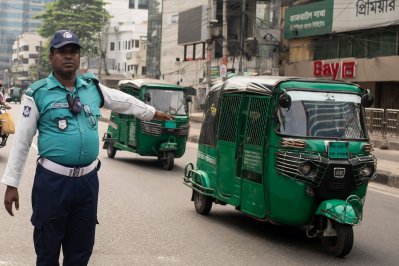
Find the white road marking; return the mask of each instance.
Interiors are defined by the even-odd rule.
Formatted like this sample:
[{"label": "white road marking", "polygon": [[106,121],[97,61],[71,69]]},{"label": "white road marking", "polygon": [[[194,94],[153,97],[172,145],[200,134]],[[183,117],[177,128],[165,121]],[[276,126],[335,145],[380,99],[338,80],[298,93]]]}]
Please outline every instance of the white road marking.
[{"label": "white road marking", "polygon": [[368,190],[382,194],[390,196],[397,198],[399,198],[399,190],[396,188],[389,187],[382,185],[378,185],[374,183],[373,184],[369,184],[368,189]]}]

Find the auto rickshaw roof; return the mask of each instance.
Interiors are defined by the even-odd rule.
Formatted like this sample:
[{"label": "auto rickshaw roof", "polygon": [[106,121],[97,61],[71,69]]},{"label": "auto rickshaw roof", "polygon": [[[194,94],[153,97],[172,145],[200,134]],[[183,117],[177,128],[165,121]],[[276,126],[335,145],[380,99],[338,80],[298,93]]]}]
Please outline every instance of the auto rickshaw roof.
[{"label": "auto rickshaw roof", "polygon": [[238,76],[227,79],[224,83],[219,83],[210,88],[213,90],[218,90],[222,89],[224,93],[250,92],[267,95],[271,95],[273,93],[273,89],[279,84],[283,82],[291,81],[298,82],[321,83],[332,83],[337,84],[357,86],[356,84],[350,82],[333,80],[322,79],[312,78],[290,77],[282,76]]},{"label": "auto rickshaw roof", "polygon": [[134,79],[130,80],[120,80],[118,83],[118,88],[123,87],[133,87],[133,88],[138,90],[139,89],[143,86],[162,87],[164,87],[185,89],[187,88],[183,87],[173,84],[172,83],[157,79]]},{"label": "auto rickshaw roof", "polygon": [[[273,90],[274,86],[280,82],[288,79],[288,77],[274,76],[236,76],[229,79],[225,81],[225,85],[223,86],[223,90],[225,93],[236,92],[250,92],[271,95]],[[220,87],[217,84],[216,87]]]}]

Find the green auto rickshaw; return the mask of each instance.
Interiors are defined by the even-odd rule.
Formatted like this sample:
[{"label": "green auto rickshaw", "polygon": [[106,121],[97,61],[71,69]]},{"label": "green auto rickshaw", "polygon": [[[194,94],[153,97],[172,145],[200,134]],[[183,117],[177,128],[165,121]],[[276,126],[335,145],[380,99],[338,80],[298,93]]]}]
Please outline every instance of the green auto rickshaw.
[{"label": "green auto rickshaw", "polygon": [[124,150],[136,153],[143,156],[156,156],[161,163],[164,169],[171,170],[174,165],[174,158],[179,158],[183,156],[186,148],[186,143],[189,131],[189,103],[192,97],[187,95],[187,88],[154,79],[136,79],[134,80],[123,80],[119,82],[118,89],[135,97],[152,106],[157,110],[166,112],[174,116],[176,120],[166,121],[144,121],[139,119],[132,115],[125,115],[112,112],[110,118],[109,127],[103,138],[104,144],[103,148],[107,150],[108,158],[114,158],[117,150]]},{"label": "green auto rickshaw", "polygon": [[21,103],[21,99],[22,99],[23,92],[22,88],[18,87],[11,87],[10,89],[10,93],[9,98],[6,99],[7,102]]},{"label": "green auto rickshaw", "polygon": [[347,82],[287,77],[258,76],[254,77],[233,77],[211,89],[206,99],[204,119],[200,133],[196,169],[192,163],[187,164],[184,173],[184,184],[193,189],[192,199],[197,213],[205,215],[209,213],[213,204],[232,205],[238,210],[254,218],[276,224],[306,227],[306,232],[309,237],[319,237],[325,250],[334,256],[343,257],[351,251],[353,244],[353,226],[361,222],[363,209],[368,183],[376,177],[376,158],[371,153],[372,149],[365,125],[365,113],[364,108],[373,105],[373,97],[369,91]]}]

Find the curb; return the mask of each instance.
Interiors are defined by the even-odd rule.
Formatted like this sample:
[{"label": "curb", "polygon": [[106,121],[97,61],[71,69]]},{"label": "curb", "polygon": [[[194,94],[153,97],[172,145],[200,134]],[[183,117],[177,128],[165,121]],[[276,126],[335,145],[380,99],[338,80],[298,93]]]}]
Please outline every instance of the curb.
[{"label": "curb", "polygon": [[378,171],[377,169],[377,176],[375,180],[373,182],[385,185],[392,187],[399,188],[399,176],[390,172],[381,170],[382,171]]}]

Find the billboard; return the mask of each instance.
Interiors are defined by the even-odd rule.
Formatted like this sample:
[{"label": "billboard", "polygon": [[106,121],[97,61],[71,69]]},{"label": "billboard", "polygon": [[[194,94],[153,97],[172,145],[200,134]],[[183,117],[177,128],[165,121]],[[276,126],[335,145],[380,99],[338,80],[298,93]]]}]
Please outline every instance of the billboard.
[{"label": "billboard", "polygon": [[202,5],[179,13],[178,26],[178,45],[182,45],[198,43],[205,42],[208,37],[208,27],[207,6]]},{"label": "billboard", "polygon": [[375,27],[383,27],[385,26],[399,24],[399,0],[335,0],[334,7],[333,31],[338,32],[342,32],[363,29],[367,29]]}]

